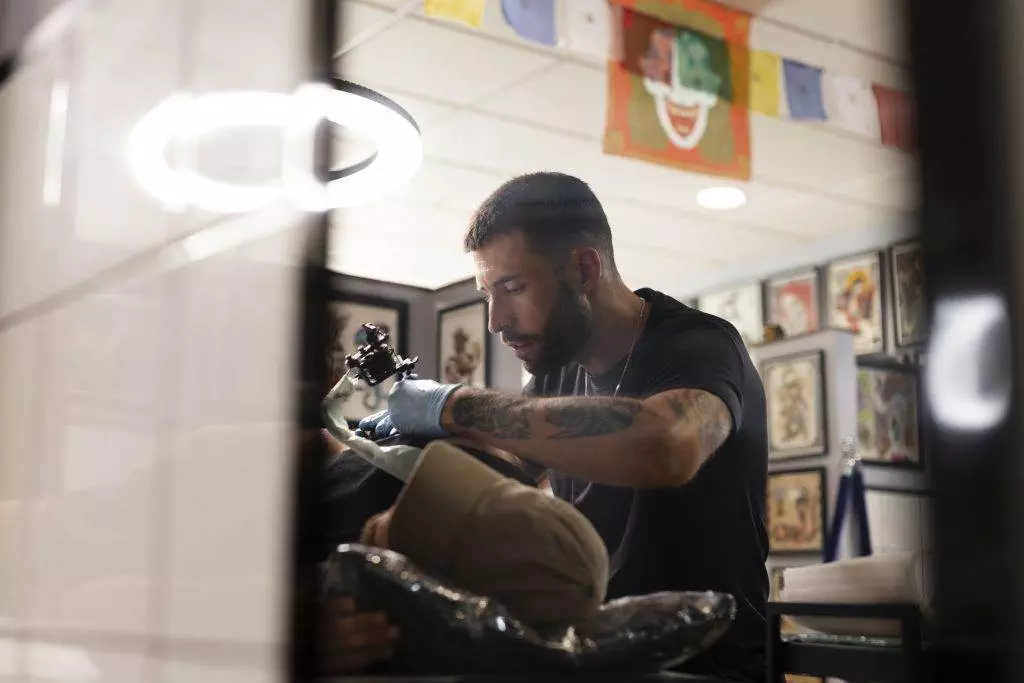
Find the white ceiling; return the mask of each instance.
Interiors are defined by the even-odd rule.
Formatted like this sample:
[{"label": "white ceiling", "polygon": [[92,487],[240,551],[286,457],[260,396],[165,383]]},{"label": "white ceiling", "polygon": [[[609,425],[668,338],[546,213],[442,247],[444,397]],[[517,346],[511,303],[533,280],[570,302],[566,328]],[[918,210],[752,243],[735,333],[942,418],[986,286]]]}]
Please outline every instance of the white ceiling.
[{"label": "white ceiling", "polygon": [[[537,170],[557,170],[575,174],[589,182],[603,202],[612,223],[617,259],[629,285],[654,287],[681,296],[883,244],[906,233],[912,200],[913,160],[908,155],[827,126],[751,115],[753,180],[744,184],[748,205],[731,212],[709,212],[695,204],[696,191],[722,181],[601,153],[605,106],[604,61],[525,43],[503,23],[498,0],[490,0],[483,28],[475,29],[426,17],[407,0],[342,0],[342,45],[350,47],[337,61],[340,75],[374,88],[402,104],[416,119],[424,137],[425,163],[409,187],[374,205],[337,212],[331,267],[348,274],[430,288],[439,287],[472,276],[470,261],[462,254],[461,239],[471,212],[486,195],[514,174]],[[900,65],[894,0],[733,0],[731,4],[759,13],[752,26],[751,47],[766,49],[835,71],[905,88],[905,71]],[[395,248],[380,258],[382,245]]]}]

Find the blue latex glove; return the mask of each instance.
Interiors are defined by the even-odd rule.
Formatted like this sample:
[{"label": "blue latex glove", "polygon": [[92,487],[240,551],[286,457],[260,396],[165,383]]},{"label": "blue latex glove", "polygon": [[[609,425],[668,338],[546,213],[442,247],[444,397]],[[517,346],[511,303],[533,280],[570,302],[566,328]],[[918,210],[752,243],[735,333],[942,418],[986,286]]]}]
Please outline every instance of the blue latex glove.
[{"label": "blue latex glove", "polygon": [[367,434],[372,434],[373,439],[376,440],[397,434],[398,432],[395,428],[387,409],[372,414],[359,421],[358,425],[358,429]]},{"label": "blue latex glove", "polygon": [[[445,405],[451,394],[463,385],[459,384],[441,384],[433,380],[409,378],[397,381],[389,393],[387,414],[390,422],[402,435],[431,439],[443,438],[450,435],[441,426],[441,416]],[[379,428],[379,422],[375,426]]]}]

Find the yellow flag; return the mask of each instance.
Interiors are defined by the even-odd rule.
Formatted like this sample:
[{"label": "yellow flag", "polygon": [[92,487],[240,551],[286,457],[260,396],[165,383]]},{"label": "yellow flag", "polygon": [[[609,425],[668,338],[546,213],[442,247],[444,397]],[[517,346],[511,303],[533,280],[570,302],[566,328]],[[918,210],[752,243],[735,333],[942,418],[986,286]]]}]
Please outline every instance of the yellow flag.
[{"label": "yellow flag", "polygon": [[774,53],[756,50],[750,50],[750,76],[751,80],[750,95],[750,109],[765,115],[775,117],[779,116],[781,92],[781,59],[779,55]]},{"label": "yellow flag", "polygon": [[426,15],[462,22],[474,27],[478,27],[482,25],[485,4],[485,0],[425,0],[424,7]]}]

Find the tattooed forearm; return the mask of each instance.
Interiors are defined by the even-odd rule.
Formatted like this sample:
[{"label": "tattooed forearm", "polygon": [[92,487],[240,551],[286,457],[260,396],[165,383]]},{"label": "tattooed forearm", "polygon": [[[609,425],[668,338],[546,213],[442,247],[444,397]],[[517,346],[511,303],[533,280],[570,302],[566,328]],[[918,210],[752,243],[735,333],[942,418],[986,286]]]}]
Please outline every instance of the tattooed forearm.
[{"label": "tattooed forearm", "polygon": [[487,434],[499,439],[530,439],[531,433],[527,408],[528,399],[516,396],[497,394],[476,394],[465,396],[457,396],[452,406],[452,419],[459,428]]},{"label": "tattooed forearm", "polygon": [[609,434],[625,430],[632,426],[636,417],[642,409],[641,401],[628,399],[612,399],[606,400],[590,398],[582,402],[568,402],[562,405],[554,405],[545,409],[545,422],[559,429],[549,437],[555,439],[565,439]]}]

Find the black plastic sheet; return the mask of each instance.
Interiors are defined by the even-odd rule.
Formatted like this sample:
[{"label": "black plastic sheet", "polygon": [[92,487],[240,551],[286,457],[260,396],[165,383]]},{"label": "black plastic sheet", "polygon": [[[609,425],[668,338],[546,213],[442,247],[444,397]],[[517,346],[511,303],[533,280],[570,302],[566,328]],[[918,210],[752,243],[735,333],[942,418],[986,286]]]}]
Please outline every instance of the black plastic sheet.
[{"label": "black plastic sheet", "polygon": [[708,649],[726,630],[736,614],[735,599],[729,594],[709,592],[661,593],[620,599],[609,603],[584,623],[539,629],[516,620],[496,601],[459,590],[421,573],[406,557],[391,551],[355,545],[342,545],[325,564],[322,588],[324,598],[352,596],[360,610],[386,612],[402,633],[388,673],[407,674],[570,673],[574,672],[649,671],[675,666]]}]

